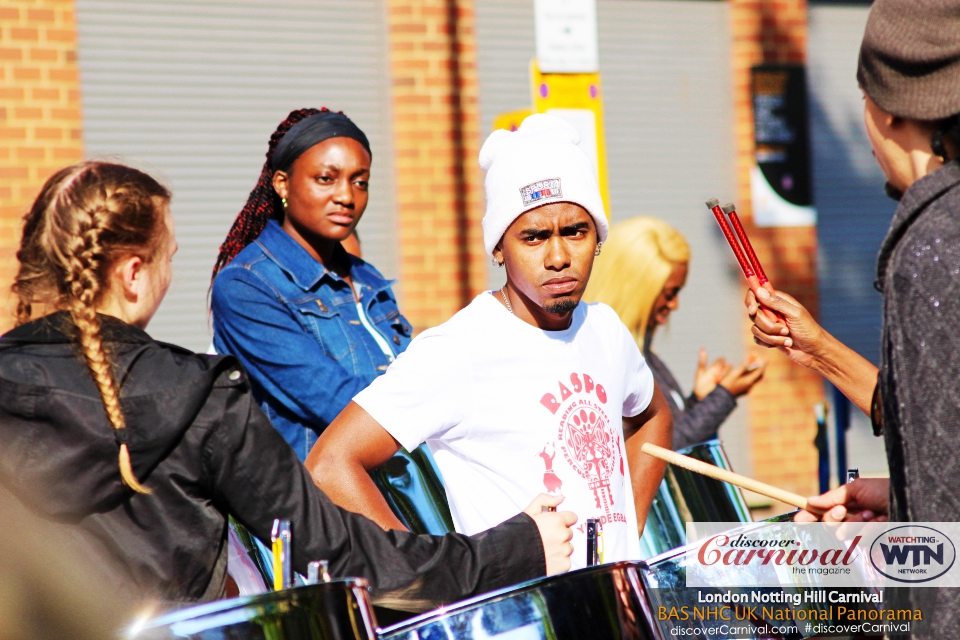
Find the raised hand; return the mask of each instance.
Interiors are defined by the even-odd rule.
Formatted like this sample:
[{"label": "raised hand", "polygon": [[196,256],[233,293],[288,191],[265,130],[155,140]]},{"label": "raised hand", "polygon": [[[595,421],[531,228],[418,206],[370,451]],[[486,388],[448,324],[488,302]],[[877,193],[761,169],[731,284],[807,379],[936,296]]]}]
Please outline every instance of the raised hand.
[{"label": "raised hand", "polygon": [[749,354],[745,360],[739,366],[730,368],[719,383],[736,398],[746,394],[762,378],[765,371],[766,362],[753,354]]},{"label": "raised hand", "polygon": [[698,365],[695,374],[693,389],[693,393],[698,400],[701,400],[712,392],[716,386],[727,374],[731,369],[731,367],[724,358],[719,358],[712,363],[708,365],[707,353],[705,349],[701,347],[699,351]]}]

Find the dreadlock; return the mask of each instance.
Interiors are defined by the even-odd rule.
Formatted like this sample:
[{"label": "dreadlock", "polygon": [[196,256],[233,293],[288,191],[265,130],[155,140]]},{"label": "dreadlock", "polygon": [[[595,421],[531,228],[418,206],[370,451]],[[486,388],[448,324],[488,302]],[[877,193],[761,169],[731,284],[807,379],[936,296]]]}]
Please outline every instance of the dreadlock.
[{"label": "dreadlock", "polygon": [[319,113],[329,111],[326,107],[319,109],[309,108],[292,111],[285,120],[281,122],[270,138],[265,162],[256,186],[251,192],[245,205],[238,215],[220,248],[218,257],[212,273],[212,279],[237,255],[257,238],[271,219],[282,220],[283,211],[279,195],[274,190],[272,181],[275,172],[271,166],[271,161],[280,141],[289,130],[300,121]]}]

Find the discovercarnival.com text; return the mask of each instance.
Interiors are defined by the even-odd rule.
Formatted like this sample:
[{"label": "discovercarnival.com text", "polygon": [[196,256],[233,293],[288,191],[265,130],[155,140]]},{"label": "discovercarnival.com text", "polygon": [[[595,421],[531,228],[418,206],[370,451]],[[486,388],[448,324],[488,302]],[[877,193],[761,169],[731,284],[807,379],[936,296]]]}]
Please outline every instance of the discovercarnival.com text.
[{"label": "discovercarnival.com text", "polygon": [[908,633],[911,628],[911,622],[895,623],[864,623],[838,624],[808,623],[801,625],[758,625],[736,626],[723,624],[712,627],[684,628],[673,628],[670,632],[672,636],[681,637],[723,638],[727,640],[752,640],[757,637],[757,633],[788,635],[801,633],[801,627],[805,635],[847,635],[856,634],[871,635]]}]

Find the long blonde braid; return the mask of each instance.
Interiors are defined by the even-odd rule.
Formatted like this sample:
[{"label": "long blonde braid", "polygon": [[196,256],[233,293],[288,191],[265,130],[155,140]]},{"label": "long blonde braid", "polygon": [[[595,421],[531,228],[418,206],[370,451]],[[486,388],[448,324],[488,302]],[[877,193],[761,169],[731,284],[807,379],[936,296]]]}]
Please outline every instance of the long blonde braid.
[{"label": "long blonde braid", "polygon": [[100,320],[95,308],[108,285],[107,274],[114,260],[126,254],[135,254],[148,261],[155,256],[163,221],[158,200],[169,201],[170,193],[151,177],[135,169],[110,163],[88,162],[63,169],[48,180],[25,219],[24,234],[18,255],[20,266],[13,289],[18,297],[17,320],[20,325],[30,320],[34,302],[41,301],[50,306],[68,310],[77,329],[77,338],[83,358],[99,391],[107,417],[116,431],[119,444],[119,468],[123,482],[139,493],[150,493],[135,477],[126,440],[125,421],[111,361],[103,343]]}]

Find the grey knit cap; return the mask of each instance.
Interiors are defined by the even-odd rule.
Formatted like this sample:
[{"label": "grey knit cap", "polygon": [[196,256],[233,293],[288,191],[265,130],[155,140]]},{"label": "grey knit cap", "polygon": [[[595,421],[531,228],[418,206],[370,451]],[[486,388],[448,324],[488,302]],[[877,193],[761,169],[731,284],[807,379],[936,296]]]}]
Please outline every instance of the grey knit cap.
[{"label": "grey knit cap", "polygon": [[883,110],[893,115],[915,120],[940,120],[960,113],[960,0],[875,0],[870,11],[860,52],[857,76],[861,88]]}]

